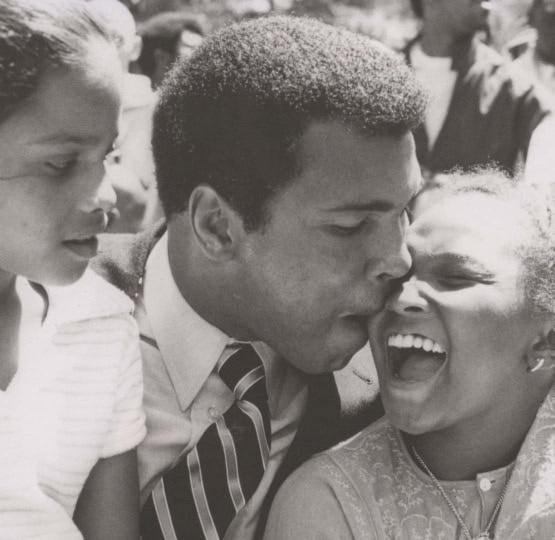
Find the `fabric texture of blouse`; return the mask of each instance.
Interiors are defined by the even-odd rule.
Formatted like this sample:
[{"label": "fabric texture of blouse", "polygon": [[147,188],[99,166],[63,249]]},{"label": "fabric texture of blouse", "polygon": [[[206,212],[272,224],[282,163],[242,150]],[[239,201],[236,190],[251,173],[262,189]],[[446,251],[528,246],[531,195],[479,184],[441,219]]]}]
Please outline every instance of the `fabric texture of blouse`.
[{"label": "fabric texture of blouse", "polygon": [[0,539],[76,540],[83,538],[71,519],[78,497],[91,470],[98,460],[123,453],[137,446],[145,434],[144,415],[142,411],[142,377],[136,324],[130,313],[133,307],[128,297],[88,270],[78,282],[67,287],[47,289],[49,304],[48,314],[39,334],[19,361],[17,372],[5,391],[0,394]]},{"label": "fabric texture of blouse", "polygon": [[[457,540],[465,538],[453,513],[431,480],[411,459],[399,433],[383,418],[343,445],[317,456],[297,470],[282,487],[275,500],[266,529],[265,540],[283,540],[295,538],[328,540]],[[505,468],[478,475],[475,481],[440,482],[443,487],[474,536],[485,529],[505,484],[509,482],[503,503],[494,527],[495,538],[499,540],[553,540],[555,536],[555,386],[544,401],[513,465]]]}]

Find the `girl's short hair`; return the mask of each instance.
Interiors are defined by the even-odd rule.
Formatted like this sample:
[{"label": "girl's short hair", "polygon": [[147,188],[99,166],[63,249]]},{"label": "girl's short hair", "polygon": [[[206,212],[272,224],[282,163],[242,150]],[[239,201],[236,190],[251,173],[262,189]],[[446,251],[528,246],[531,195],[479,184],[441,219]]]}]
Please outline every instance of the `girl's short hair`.
[{"label": "girl's short hair", "polygon": [[35,92],[46,69],[66,66],[71,67],[82,65],[87,45],[92,39],[103,39],[110,42],[110,36],[101,23],[90,11],[85,0],[0,0],[0,123],[9,116],[28,98]]}]

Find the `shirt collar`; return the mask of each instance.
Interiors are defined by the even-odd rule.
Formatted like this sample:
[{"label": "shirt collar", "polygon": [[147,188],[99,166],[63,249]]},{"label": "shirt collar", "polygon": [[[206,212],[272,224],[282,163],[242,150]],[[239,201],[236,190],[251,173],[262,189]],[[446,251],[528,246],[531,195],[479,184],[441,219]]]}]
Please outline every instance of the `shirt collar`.
[{"label": "shirt collar", "polygon": [[192,309],[179,290],[172,275],[168,255],[168,237],[166,232],[154,247],[147,261],[144,282],[144,304],[154,336],[176,393],[182,411],[189,407],[215,366],[226,346],[231,340],[226,334],[206,321]]}]

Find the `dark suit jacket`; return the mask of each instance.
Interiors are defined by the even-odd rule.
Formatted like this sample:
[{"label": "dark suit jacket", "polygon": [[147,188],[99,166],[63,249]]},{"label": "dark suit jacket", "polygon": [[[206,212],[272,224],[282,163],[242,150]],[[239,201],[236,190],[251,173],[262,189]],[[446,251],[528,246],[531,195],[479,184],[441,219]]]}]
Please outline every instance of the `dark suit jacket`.
[{"label": "dark suit jacket", "polygon": [[[528,78],[495,51],[475,38],[466,42],[453,58],[452,69],[457,72],[457,78],[446,117],[432,149],[428,148],[428,138],[423,124],[414,132],[419,163],[432,173],[444,172],[456,167],[466,169],[494,162],[512,174],[520,150],[525,158],[533,131],[546,116],[552,113],[552,104],[548,94],[532,84]],[[404,50],[405,58],[410,65],[410,50],[421,37],[417,37]]]},{"label": "dark suit jacket", "polygon": [[[381,402],[369,386],[373,383],[347,367],[336,379],[333,374],[311,375],[307,389],[309,393],[307,410],[297,434],[275,479],[265,502],[265,506],[262,511],[257,538],[261,537],[271,502],[277,490],[288,475],[314,453],[324,450],[349,437],[382,415],[383,411]],[[147,258],[153,246],[166,230],[164,224],[158,224],[155,228],[140,234],[102,235],[99,254],[92,262],[92,268],[135,300],[142,288],[142,278]]]}]

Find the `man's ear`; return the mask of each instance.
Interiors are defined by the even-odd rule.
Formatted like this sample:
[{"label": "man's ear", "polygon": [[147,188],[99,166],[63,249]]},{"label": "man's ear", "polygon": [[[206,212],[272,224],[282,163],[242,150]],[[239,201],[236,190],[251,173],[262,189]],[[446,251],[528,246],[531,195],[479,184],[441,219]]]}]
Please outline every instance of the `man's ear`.
[{"label": "man's ear", "polygon": [[208,258],[214,261],[223,261],[233,258],[237,247],[237,243],[243,230],[242,222],[239,216],[230,206],[212,187],[205,185],[199,185],[193,191],[190,197],[188,211],[195,241],[200,248]]},{"label": "man's ear", "polygon": [[552,321],[550,324],[546,325],[545,329],[534,342],[527,356],[528,367],[528,371],[534,372],[540,370],[551,369],[555,369],[555,325]]}]

